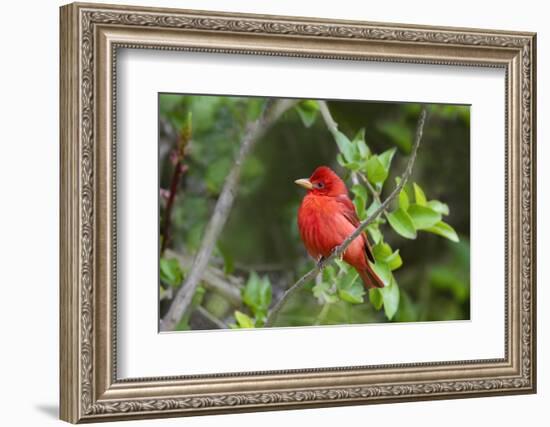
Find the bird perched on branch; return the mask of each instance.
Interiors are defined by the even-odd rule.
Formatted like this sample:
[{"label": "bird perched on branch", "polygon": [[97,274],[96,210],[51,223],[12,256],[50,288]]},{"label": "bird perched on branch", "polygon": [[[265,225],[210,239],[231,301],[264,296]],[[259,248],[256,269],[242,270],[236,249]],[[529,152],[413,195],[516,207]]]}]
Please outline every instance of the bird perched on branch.
[{"label": "bird perched on branch", "polygon": [[[336,173],[326,166],[320,166],[313,173],[309,179],[297,179],[295,183],[308,190],[302,201],[298,213],[298,224],[300,235],[309,254],[317,261],[329,257],[333,250],[341,244],[360,224],[354,205],[350,199],[345,184]],[[384,287],[384,283],[374,271],[369,261],[374,263],[374,258],[366,233],[362,233],[349,244],[343,255],[343,260],[356,269],[366,288],[377,288]]]}]

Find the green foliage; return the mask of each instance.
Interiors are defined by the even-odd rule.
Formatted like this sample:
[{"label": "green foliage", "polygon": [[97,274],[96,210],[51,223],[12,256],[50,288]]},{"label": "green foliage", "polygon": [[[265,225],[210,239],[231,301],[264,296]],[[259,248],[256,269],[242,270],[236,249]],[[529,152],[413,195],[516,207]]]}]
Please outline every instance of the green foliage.
[{"label": "green foliage", "polygon": [[423,190],[417,183],[413,183],[415,202],[411,203],[408,195],[405,189],[400,192],[398,206],[396,210],[386,215],[387,218],[394,231],[403,237],[415,240],[417,231],[424,231],[439,235],[457,243],[458,237],[454,229],[448,224],[442,221],[442,216],[450,213],[448,205],[437,200],[430,200],[428,201]]},{"label": "green foliage", "polygon": [[230,275],[234,272],[235,268],[235,261],[232,253],[221,242],[217,242],[217,249],[221,256],[222,256],[224,263],[224,272],[226,275]]},{"label": "green foliage", "polygon": [[247,283],[241,292],[243,302],[250,311],[252,315],[252,317],[245,314],[239,311],[235,311],[236,327],[245,328],[261,327],[265,322],[268,310],[272,297],[272,286],[267,276],[260,277],[256,272],[252,272],[249,276]]},{"label": "green foliage", "polygon": [[[378,198],[390,173],[392,161],[397,151],[395,147],[378,154],[373,153],[365,141],[365,132],[363,127],[351,142],[345,134],[339,131],[332,131],[336,143],[340,152],[337,157],[338,163],[352,173],[364,173],[367,179],[376,190],[371,205],[367,208],[368,193],[365,186],[355,185],[350,189],[354,196],[354,202],[359,218],[363,220],[373,214],[380,205]],[[414,203],[404,188],[397,197],[397,206],[393,211],[385,212],[385,218],[392,229],[401,237],[412,240],[416,239],[419,231],[424,231],[442,236],[457,243],[458,237],[453,228],[442,220],[442,216],[450,213],[447,205],[437,200],[428,200],[419,184],[413,182],[414,196]],[[394,252],[388,244],[384,242],[384,236],[379,227],[384,221],[378,218],[366,228],[368,233],[375,243],[373,251],[376,262],[372,267],[385,284],[384,288],[369,290],[369,300],[378,311],[383,307],[386,317],[391,320],[398,310],[400,295],[398,284],[392,272],[404,265],[398,249]],[[342,300],[352,303],[363,303],[364,289],[354,287],[356,277],[352,269],[348,269],[337,283],[339,296]],[[395,140],[395,145],[406,152],[410,151],[411,133],[403,127],[388,123],[382,123],[379,128]],[[396,178],[397,185],[400,178]]]},{"label": "green foliage", "polygon": [[344,164],[353,170],[355,167],[353,166],[356,155],[356,150],[360,150],[358,149],[357,144],[353,144],[348,138],[345,134],[337,130],[334,130],[333,133],[334,138],[342,156]]},{"label": "green foliage", "polygon": [[299,115],[304,125],[304,126],[308,128],[312,126],[316,119],[318,114],[319,107],[317,102],[311,100],[307,100],[301,102],[297,104],[295,108]]},{"label": "green foliage", "polygon": [[416,230],[424,230],[429,228],[433,226],[441,220],[441,214],[430,208],[424,205],[418,204],[412,204],[408,207],[407,212],[410,216]]},{"label": "green foliage", "polygon": [[357,280],[358,276],[357,272],[351,268],[347,268],[347,270],[337,283],[338,295],[342,300],[354,304],[358,304],[363,302],[363,296],[366,294],[363,284]]},{"label": "green foliage", "polygon": [[352,186],[351,191],[354,195],[353,201],[356,209],[357,214],[360,219],[364,218],[366,214],[366,207],[368,200],[368,196],[367,189],[362,185],[357,184],[357,185]]},{"label": "green foliage", "polygon": [[459,238],[455,230],[448,224],[442,221],[439,221],[433,226],[426,229],[426,231],[439,235],[448,239],[454,242],[459,242]]},{"label": "green foliage", "polygon": [[184,274],[179,263],[176,259],[172,259],[160,258],[160,277],[161,283],[164,283],[172,287],[179,287],[182,283]]},{"label": "green foliage", "polygon": [[376,262],[381,263],[387,264],[391,271],[396,270],[402,266],[403,262],[399,254],[399,250],[393,251],[388,243],[380,242],[373,247],[373,254],[375,258]]},{"label": "green foliage", "polygon": [[250,308],[256,317],[264,317],[271,302],[272,294],[271,284],[267,276],[260,278],[254,271],[250,275],[242,294],[244,303]]},{"label": "green foliage", "polygon": [[339,299],[338,295],[335,294],[335,287],[331,285],[331,281],[326,276],[326,272],[330,272],[333,267],[328,265],[323,272],[323,280],[319,281],[312,289],[313,294],[318,300],[320,304],[333,303],[337,302]]},{"label": "green foliage", "polygon": [[401,208],[399,208],[394,211],[387,214],[386,213],[386,217],[393,230],[401,236],[410,239],[415,239],[417,236],[415,226],[411,217],[407,211],[406,211]]},{"label": "green foliage", "polygon": [[255,323],[253,319],[247,315],[237,310],[236,310],[234,314],[236,322],[237,322],[236,327],[241,328],[253,328],[255,327]]},{"label": "green foliage", "polygon": [[383,288],[377,288],[376,291],[380,292],[382,296],[385,315],[391,320],[397,311],[399,305],[400,295],[399,288],[393,276],[392,279],[388,285]]},{"label": "green foliage", "polygon": [[[306,176],[318,165],[327,164],[345,178],[360,220],[365,220],[380,206],[407,162],[421,105],[338,101],[328,101],[329,109],[339,128],[330,133],[319,111],[319,101],[304,100],[282,116],[276,125],[265,134],[243,164],[236,202],[216,246],[211,262],[218,278],[241,288],[242,303],[237,305],[216,290],[199,287],[192,300],[233,328],[263,327],[274,294],[279,297],[289,285],[311,268],[296,227],[296,211],[303,193],[293,186],[292,180]],[[468,169],[469,108],[460,106],[430,105],[430,118],[414,168],[414,182],[409,182],[394,201],[366,229],[374,255],[373,267],[386,285],[383,289],[366,290],[354,269],[340,261],[325,268],[320,278],[289,300],[278,321],[278,326],[467,318],[469,311],[469,256],[467,252],[469,227],[469,174],[460,172]],[[173,210],[170,249],[185,256],[195,254],[219,194],[222,189],[247,126],[259,116],[265,102],[263,98],[163,95],[159,97],[161,141],[172,140],[166,129],[178,132],[193,115],[193,136],[185,153],[186,172],[183,177]],[[160,268],[161,313],[187,274],[175,260],[162,258]],[[161,144],[160,188],[168,188],[173,167]],[[195,328],[193,319],[188,316],[177,326],[180,330]]]}]

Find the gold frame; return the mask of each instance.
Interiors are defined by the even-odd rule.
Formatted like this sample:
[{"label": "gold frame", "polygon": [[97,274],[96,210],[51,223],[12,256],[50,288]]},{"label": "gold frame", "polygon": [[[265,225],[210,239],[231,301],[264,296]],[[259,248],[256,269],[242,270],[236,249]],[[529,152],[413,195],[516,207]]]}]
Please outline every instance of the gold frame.
[{"label": "gold frame", "polygon": [[[73,4],[61,7],[61,29],[60,134],[61,138],[60,345],[61,419],[76,422],[205,414],[479,396],[536,392],[535,289],[536,270],[535,75],[536,34],[530,33],[359,22],[90,4]],[[505,357],[501,359],[360,367],[224,374],[183,377],[116,380],[116,305],[115,160],[114,156],[116,53],[122,47],[305,57],[495,67],[506,69],[506,210]]]}]

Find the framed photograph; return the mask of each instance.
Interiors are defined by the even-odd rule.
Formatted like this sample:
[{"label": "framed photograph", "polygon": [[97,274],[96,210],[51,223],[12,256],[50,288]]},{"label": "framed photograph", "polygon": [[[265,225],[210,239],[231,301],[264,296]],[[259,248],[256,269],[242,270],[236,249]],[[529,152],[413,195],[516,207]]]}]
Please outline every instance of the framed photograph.
[{"label": "framed photograph", "polygon": [[128,419],[530,393],[536,391],[536,233],[535,130],[536,36],[532,33],[345,21],[72,3],[61,8],[60,133],[61,137],[60,346],[61,418],[71,423]]}]

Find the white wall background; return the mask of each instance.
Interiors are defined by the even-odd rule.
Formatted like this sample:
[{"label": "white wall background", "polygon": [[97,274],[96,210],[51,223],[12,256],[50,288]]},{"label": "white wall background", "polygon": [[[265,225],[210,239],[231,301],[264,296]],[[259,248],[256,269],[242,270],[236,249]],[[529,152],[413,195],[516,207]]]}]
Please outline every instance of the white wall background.
[{"label": "white wall background", "polygon": [[[1,191],[0,226],[0,325],[1,329],[0,372],[0,417],[3,425],[47,426],[62,424],[57,419],[58,385],[58,82],[58,8],[62,3],[57,0],[27,1],[5,3],[2,7],[0,85],[0,187]],[[127,422],[123,426],[174,425],[201,426],[229,425],[252,426],[304,425],[332,426],[347,422],[384,426],[459,426],[478,425],[488,421],[498,426],[527,425],[543,425],[547,420],[550,401],[550,377],[546,362],[550,356],[550,339],[547,335],[550,315],[547,307],[550,293],[546,285],[550,271],[545,259],[550,249],[550,243],[541,237],[550,235],[550,198],[545,190],[550,180],[550,171],[542,166],[550,160],[550,148],[544,143],[549,137],[550,125],[542,119],[550,115],[550,102],[547,77],[550,73],[550,35],[543,3],[534,0],[486,2],[464,0],[454,3],[427,1],[360,2],[356,0],[340,0],[333,2],[278,0],[269,3],[249,0],[161,0],[133,0],[132,4],[229,11],[471,27],[538,31],[538,153],[539,163],[538,239],[539,249],[538,293],[539,311],[538,324],[539,394],[533,395],[292,411],[271,412],[152,421]]]}]

